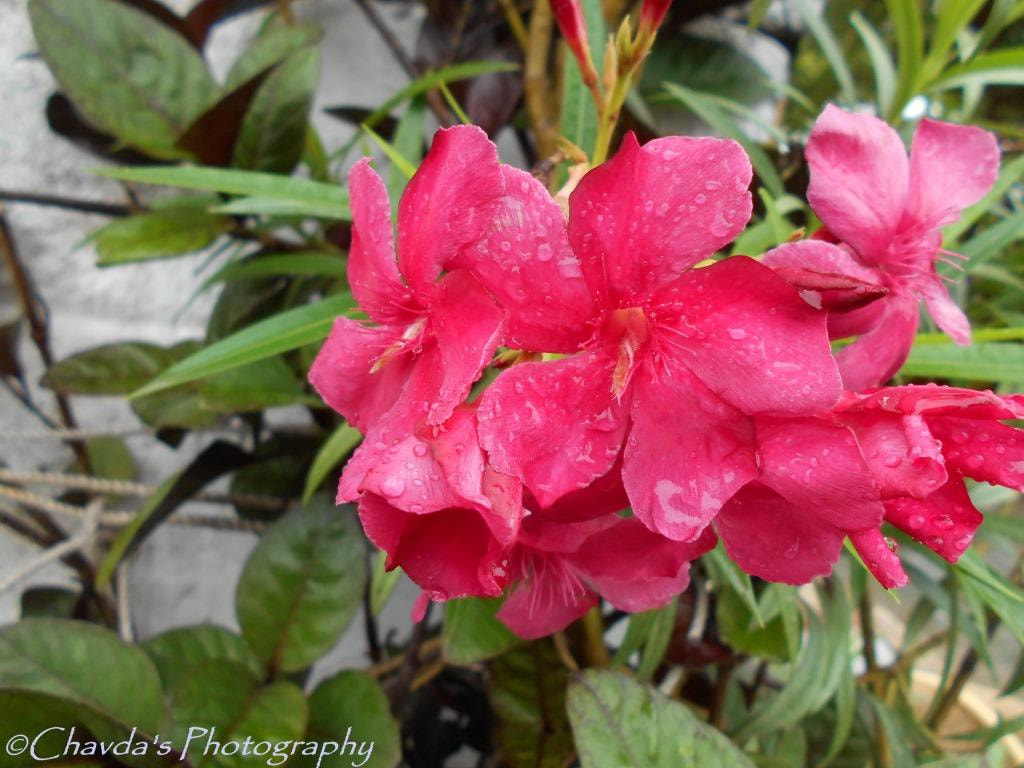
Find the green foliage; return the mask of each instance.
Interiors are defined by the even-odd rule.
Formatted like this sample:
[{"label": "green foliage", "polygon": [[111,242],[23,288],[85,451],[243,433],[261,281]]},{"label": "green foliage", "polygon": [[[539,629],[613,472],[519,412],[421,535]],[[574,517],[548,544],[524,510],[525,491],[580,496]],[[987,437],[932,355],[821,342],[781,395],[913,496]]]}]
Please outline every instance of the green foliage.
[{"label": "green foliage", "polygon": [[589,670],[570,682],[568,689],[567,706],[582,768],[753,768],[753,763],[722,734],[699,720],[685,706],[622,674]]},{"label": "green foliage", "polygon": [[497,656],[517,644],[520,640],[495,616],[503,603],[500,599],[467,598],[448,601],[445,606],[445,618],[443,635],[445,656],[452,664],[469,664]]},{"label": "green foliage", "polygon": [[313,504],[284,517],[263,537],[247,563],[238,584],[236,608],[243,634],[262,662],[274,673],[296,671],[308,666],[337,642],[359,605],[366,578],[362,560],[363,545],[353,517],[324,500],[314,500]]},{"label": "green foliage", "polygon": [[[344,671],[320,683],[309,699],[309,737],[320,741],[329,740],[343,743],[346,739],[373,744],[372,754],[365,765],[371,768],[394,768],[400,761],[401,753],[399,729],[390,713],[387,699],[377,682],[365,674],[355,671]],[[321,765],[330,768],[343,768],[362,758],[339,754],[326,756]],[[304,757],[296,762],[303,768],[317,764],[315,758]]]}]

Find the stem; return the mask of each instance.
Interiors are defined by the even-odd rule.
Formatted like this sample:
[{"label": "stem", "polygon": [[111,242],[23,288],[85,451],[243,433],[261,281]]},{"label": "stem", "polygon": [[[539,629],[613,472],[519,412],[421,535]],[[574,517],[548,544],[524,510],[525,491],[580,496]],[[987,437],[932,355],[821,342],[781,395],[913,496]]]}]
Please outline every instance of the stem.
[{"label": "stem", "polygon": [[733,660],[729,659],[719,664],[714,687],[712,702],[709,715],[709,721],[711,725],[720,730],[724,730],[724,714],[727,690],[734,668]]},{"label": "stem", "polygon": [[581,619],[584,641],[584,657],[589,667],[609,667],[611,659],[604,638],[604,624],[599,605],[590,609]]},{"label": "stem", "polygon": [[548,0],[536,0],[530,17],[527,46],[524,59],[524,74],[523,78],[524,98],[528,118],[536,140],[538,157],[546,157],[553,155],[557,150],[558,128],[549,108],[548,73],[548,63],[553,31],[553,17]]},{"label": "stem", "polygon": [[499,0],[501,6],[506,18],[508,24],[518,44],[523,51],[527,50],[529,36],[520,14],[515,4],[515,0]]},{"label": "stem", "polygon": [[132,213],[133,209],[130,205],[117,204],[73,198],[57,195],[39,194],[17,190],[0,190],[0,201],[18,202],[65,209],[86,213],[93,213],[115,217],[127,216]]},{"label": "stem", "polygon": [[[27,272],[23,266],[4,209],[0,205],[0,252],[13,280],[19,299],[23,313],[29,325],[31,336],[46,369],[52,367],[54,360],[49,341],[49,329],[45,313],[42,309],[33,289]],[[54,396],[60,416],[61,426],[72,429],[77,427],[69,402],[65,396],[54,392]],[[84,443],[80,441],[73,441],[69,444],[75,454],[79,468],[88,475],[90,469],[88,457]]]},{"label": "stem", "polygon": [[611,142],[622,108],[630,87],[632,74],[636,67],[632,67],[628,72],[620,72],[614,86],[605,103],[604,108],[601,112],[597,137],[592,161],[592,165],[596,166],[604,162],[608,156]]},{"label": "stem", "polygon": [[865,584],[859,606],[859,612],[864,644],[863,653],[868,673],[873,672],[877,667],[877,659],[875,649],[875,635],[872,611],[872,605],[869,592],[870,585]]}]

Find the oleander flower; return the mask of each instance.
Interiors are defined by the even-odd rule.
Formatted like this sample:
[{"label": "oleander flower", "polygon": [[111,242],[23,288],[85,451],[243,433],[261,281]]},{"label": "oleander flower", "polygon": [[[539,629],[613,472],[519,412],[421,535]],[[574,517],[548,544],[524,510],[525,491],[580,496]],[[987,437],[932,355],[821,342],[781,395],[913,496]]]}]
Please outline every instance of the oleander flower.
[{"label": "oleander flower", "polygon": [[[479,414],[481,439],[495,468],[520,477],[543,507],[605,475],[622,454],[622,478],[636,517],[653,531],[677,540],[695,540],[727,499],[756,475],[752,424],[747,414],[767,412],[786,414],[812,413],[832,407],[840,395],[840,382],[825,332],[825,315],[808,306],[784,280],[753,260],[737,256],[697,270],[694,266],[731,241],[744,227],[751,213],[750,162],[738,144],[725,140],[672,137],[655,140],[642,147],[630,133],[615,158],[587,173],[571,196],[567,239],[550,240],[544,257],[578,265],[589,293],[551,298],[540,284],[524,288],[524,301],[543,308],[546,322],[575,327],[585,341],[582,351],[559,360],[520,364],[504,372],[484,393]],[[488,272],[502,253],[489,243],[465,252],[464,265],[479,277]],[[480,277],[484,284],[493,288],[494,278]]]},{"label": "oleander flower", "polygon": [[769,266],[841,273],[886,288],[888,296],[859,309],[829,316],[831,338],[859,337],[836,355],[846,389],[861,390],[884,383],[900,368],[909,353],[919,321],[919,303],[923,301],[936,324],[958,344],[970,343],[970,323],[950,296],[935,268],[935,261],[957,256],[942,250],[942,227],[958,219],[961,211],[986,195],[998,174],[999,152],[995,137],[983,129],[923,119],[915,130],[909,157],[898,134],[883,121],[868,115],[847,112],[829,104],[816,122],[805,151],[810,168],[808,200],[826,229],[817,236],[839,242],[843,248],[807,248],[802,244],[784,246],[764,256]]},{"label": "oleander flower", "polygon": [[491,224],[505,191],[493,143],[476,127],[461,126],[439,131],[427,156],[402,196],[397,216],[397,259],[389,205],[384,184],[365,158],[354,166],[349,177],[353,225],[347,275],[353,295],[374,325],[339,316],[310,371],[309,380],[327,403],[367,436],[345,469],[339,489],[339,500],[355,500],[362,477],[383,450],[412,433],[421,419],[434,426],[443,423],[468,394],[471,386],[491,359],[502,337],[503,312],[471,273],[458,268],[444,271],[460,252],[477,241]]},{"label": "oleander flower", "polygon": [[[956,562],[968,547],[983,518],[967,494],[965,478],[1024,491],[1024,430],[1001,423],[1005,420],[1024,418],[1024,395],[998,396],[990,392],[927,384],[882,388],[863,394],[848,394],[835,410],[836,418],[854,433],[881,491],[887,521],[950,562]],[[850,537],[869,569],[886,588],[904,585],[908,581],[895,551],[890,549],[877,528]]]},{"label": "oleander flower", "polygon": [[523,514],[521,482],[488,466],[477,439],[474,408],[460,406],[441,429],[427,428],[394,444],[381,453],[360,482],[359,516],[368,538],[387,553],[387,570],[400,566],[430,599],[441,601],[456,597],[500,595],[509,579],[508,554],[517,537]]}]

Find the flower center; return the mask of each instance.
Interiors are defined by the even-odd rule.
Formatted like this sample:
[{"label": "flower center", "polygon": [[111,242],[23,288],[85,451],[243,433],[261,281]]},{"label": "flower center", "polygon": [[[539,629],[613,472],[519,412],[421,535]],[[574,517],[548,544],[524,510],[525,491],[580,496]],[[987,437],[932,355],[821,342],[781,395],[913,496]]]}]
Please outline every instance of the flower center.
[{"label": "flower center", "polygon": [[601,341],[616,360],[611,390],[617,399],[621,397],[642,359],[642,355],[650,336],[650,329],[648,319],[643,309],[638,306],[610,311],[605,319],[601,331]]}]

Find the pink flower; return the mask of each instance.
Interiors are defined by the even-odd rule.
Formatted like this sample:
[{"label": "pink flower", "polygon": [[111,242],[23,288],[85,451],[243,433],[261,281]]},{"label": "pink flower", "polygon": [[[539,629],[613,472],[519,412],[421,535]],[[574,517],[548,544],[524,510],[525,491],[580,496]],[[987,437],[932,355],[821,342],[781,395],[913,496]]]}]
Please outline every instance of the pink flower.
[{"label": "pink flower", "polygon": [[[567,239],[549,228],[546,257],[580,271],[589,291],[552,296],[541,280],[523,286],[523,301],[544,311],[544,321],[577,330],[573,339],[586,341],[582,352],[555,361],[517,365],[502,374],[483,396],[479,415],[481,439],[495,468],[520,477],[543,507],[607,474],[622,454],[622,479],[635,515],[652,530],[677,540],[696,540],[723,502],[756,475],[752,423],[745,413],[811,413],[828,408],[839,398],[840,382],[827,340],[824,315],[807,306],[790,286],[768,269],[745,257],[731,258],[705,268],[691,268],[733,239],[747,223],[751,210],[749,161],[737,143],[713,139],[662,138],[641,147],[630,133],[616,157],[585,176],[571,197]],[[491,290],[503,272],[493,267],[503,254],[491,244],[467,252],[467,264]],[[535,224],[522,217],[508,223],[531,237]]]},{"label": "pink flower", "polygon": [[386,447],[410,434],[421,419],[432,425],[442,424],[466,397],[471,386],[492,357],[503,333],[503,312],[470,272],[449,265],[482,236],[497,212],[505,189],[494,146],[478,128],[462,126],[439,131],[425,160],[403,194],[398,213],[397,262],[389,205],[383,183],[364,158],[349,173],[353,224],[348,273],[352,293],[375,326],[340,316],[311,368],[309,379],[325,401],[368,436],[346,468],[339,490],[339,500],[355,499],[362,476]]},{"label": "pink flower", "polygon": [[553,15],[562,35],[577,61],[584,81],[589,84],[597,83],[597,76],[589,46],[585,17],[579,0],[551,0],[550,6]]},{"label": "pink flower", "polygon": [[723,506],[715,522],[729,556],[747,573],[771,581],[800,585],[817,576],[829,574],[842,549],[844,538],[860,531],[878,530],[884,511],[878,487],[850,429],[818,417],[790,418],[756,417],[755,422],[758,445],[759,478],[742,489]]},{"label": "pink flower", "polygon": [[860,337],[837,355],[846,389],[859,390],[878,385],[891,377],[905,361],[918,326],[918,303],[923,300],[936,324],[960,344],[970,343],[970,328],[966,317],[950,297],[933,265],[945,252],[941,250],[941,228],[959,218],[961,210],[977,201],[990,189],[998,173],[999,152],[994,135],[974,127],[922,120],[915,131],[909,158],[899,135],[883,121],[868,115],[849,113],[829,104],[817,121],[805,150],[810,167],[809,202],[830,236],[844,244],[842,249],[804,243],[783,246],[766,255],[763,262],[773,267],[796,267],[848,275],[888,289],[888,297],[860,309],[830,316],[829,329],[832,338]]},{"label": "pink flower", "polygon": [[604,598],[621,611],[636,612],[661,607],[687,588],[689,581],[689,562],[715,547],[716,538],[708,529],[693,543],[672,541],[650,531],[636,519],[608,515],[578,522],[556,522],[538,512],[525,519],[516,547],[510,555],[510,572],[514,587],[497,615],[515,633],[527,639],[538,638],[563,629]]},{"label": "pink flower", "polygon": [[[885,509],[885,520],[951,562],[956,562],[967,548],[983,518],[968,496],[964,477],[1024,491],[1024,431],[999,422],[1024,417],[1024,395],[998,396],[992,393],[932,385],[883,388],[865,394],[848,394],[836,411],[836,418],[854,432],[880,489]],[[906,577],[895,553],[888,548],[877,528],[850,537],[867,565],[885,587],[906,584]]]},{"label": "pink flower", "polygon": [[360,484],[359,516],[368,538],[388,554],[387,569],[399,566],[434,601],[469,596],[500,596],[508,580],[508,554],[518,534],[522,513],[522,486],[517,479],[497,472],[487,465],[477,439],[473,408],[462,406],[440,430],[428,429],[417,435],[411,435],[381,453]]}]

